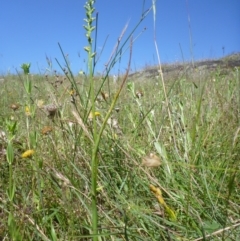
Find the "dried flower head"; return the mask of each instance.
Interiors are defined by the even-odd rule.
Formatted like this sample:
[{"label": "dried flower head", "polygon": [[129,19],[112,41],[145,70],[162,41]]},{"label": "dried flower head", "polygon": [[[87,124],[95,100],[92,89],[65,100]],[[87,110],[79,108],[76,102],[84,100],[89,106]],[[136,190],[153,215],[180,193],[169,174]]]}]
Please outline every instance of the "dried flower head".
[{"label": "dried flower head", "polygon": [[115,129],[113,130],[117,132],[115,133],[121,135],[122,133],[121,127],[120,127],[117,119],[113,117],[112,117],[108,119],[107,124],[113,129]]},{"label": "dried flower head", "polygon": [[76,122],[69,120],[67,122],[69,127],[72,128]]},{"label": "dried flower head", "polygon": [[18,109],[19,109],[20,105],[18,104],[14,104],[14,103],[10,105],[10,108],[15,111]]},{"label": "dried flower head", "polygon": [[37,107],[41,109],[44,107],[44,105],[43,107],[44,101],[42,100],[37,100]]},{"label": "dried flower head", "polygon": [[44,108],[46,112],[47,110],[48,116],[53,118],[58,112],[58,107],[54,104],[48,104],[50,105],[45,105]]},{"label": "dried flower head", "polygon": [[118,113],[120,110],[120,108],[119,107],[115,107],[115,111]]},{"label": "dried flower head", "polygon": [[118,120],[116,118],[112,117],[108,119],[107,124],[111,127],[115,129],[116,129],[120,128],[118,122]]},{"label": "dried flower head", "polygon": [[159,157],[152,153],[151,153],[147,156],[143,157],[142,161],[142,165],[144,166],[151,167],[157,167],[161,165],[161,161]]},{"label": "dried flower head", "polygon": [[136,92],[136,97],[139,98],[143,97],[143,92],[139,90],[137,91]]},{"label": "dried flower head", "polygon": [[6,142],[7,140],[6,133],[4,131],[0,131],[0,141],[2,141]]},{"label": "dried flower head", "polygon": [[54,128],[50,126],[47,126],[43,127],[43,129],[41,131],[42,134],[45,135],[49,134],[53,129]]}]

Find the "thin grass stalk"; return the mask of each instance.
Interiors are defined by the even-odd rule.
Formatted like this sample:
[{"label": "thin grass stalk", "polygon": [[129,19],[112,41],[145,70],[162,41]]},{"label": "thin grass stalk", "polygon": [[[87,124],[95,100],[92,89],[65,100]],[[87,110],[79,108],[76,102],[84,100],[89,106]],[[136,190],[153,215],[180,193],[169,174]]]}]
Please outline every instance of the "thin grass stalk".
[{"label": "thin grass stalk", "polygon": [[93,45],[92,33],[95,29],[92,22],[96,19],[92,16],[95,10],[94,6],[95,0],[89,0],[85,3],[84,7],[86,11],[86,19],[84,19],[86,23],[84,26],[88,43],[88,46],[84,48],[88,55],[87,65],[88,73],[88,78],[90,82],[90,87],[89,92],[90,96],[91,106],[90,110],[93,114],[92,122],[93,126],[93,143],[92,147],[91,166],[91,183],[92,215],[92,228],[93,240],[96,241],[98,240],[98,223],[97,200],[97,176],[98,162],[97,158],[95,154],[95,150],[98,149],[97,138],[97,130],[95,112],[95,95],[94,91],[95,87],[94,80],[94,65],[95,53],[93,52],[93,48],[92,43]]},{"label": "thin grass stalk", "polygon": [[213,236],[216,236],[226,231],[236,228],[240,226],[240,220],[237,220],[236,224],[234,224],[225,228],[217,230],[218,231],[212,232],[212,233],[205,236],[206,237],[202,237],[192,240],[195,241],[201,241],[206,239],[207,238],[213,238]]},{"label": "thin grass stalk", "polygon": [[[106,75],[107,77],[109,73],[117,61],[118,60],[117,57],[121,55],[123,47],[128,43],[131,38],[131,37],[141,23],[146,17],[150,11],[151,11],[153,7],[151,7],[143,13],[141,18],[137,24],[130,33],[128,37],[126,39],[121,46],[122,47],[118,49],[120,42],[121,41],[118,41],[118,42],[114,48],[114,49],[109,59],[109,60],[106,65],[107,65],[107,71]],[[126,28],[126,25],[121,34],[121,35],[118,40],[120,40],[125,32]],[[114,59],[113,57],[114,55]]]},{"label": "thin grass stalk", "polygon": [[[69,75],[65,74],[66,78],[69,80],[72,86],[76,92],[80,99],[81,105],[84,105],[84,102],[81,94],[80,93],[80,92],[77,86],[75,78],[72,72],[68,62],[60,44],[59,42],[58,45],[59,47],[65,62],[67,69],[70,74],[70,78]],[[57,59],[55,59],[59,66],[62,70],[65,73],[64,69],[61,65]],[[75,107],[79,115],[80,115],[80,114],[79,110],[76,105],[75,106]]]},{"label": "thin grass stalk", "polygon": [[[98,29],[98,11],[96,14],[96,23],[95,34],[94,49],[95,54],[97,50],[97,43]],[[94,73],[94,72],[96,64],[96,55],[94,55],[93,60],[93,75]]]},{"label": "thin grass stalk", "polygon": [[172,120],[170,106],[168,96],[167,94],[162,70],[160,57],[158,47],[156,40],[156,0],[153,0],[153,8],[154,26],[154,42],[156,50],[158,60],[159,70],[161,78],[162,85],[164,94],[165,102],[166,100],[167,110],[171,127],[173,135],[173,139],[175,148],[177,151],[177,147],[175,133],[173,126],[173,122]]}]

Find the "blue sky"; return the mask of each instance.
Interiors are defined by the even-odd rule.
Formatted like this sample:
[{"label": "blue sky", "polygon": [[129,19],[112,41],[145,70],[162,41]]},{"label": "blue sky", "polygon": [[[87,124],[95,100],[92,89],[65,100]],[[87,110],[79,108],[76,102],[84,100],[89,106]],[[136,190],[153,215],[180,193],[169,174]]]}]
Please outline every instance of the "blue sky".
[{"label": "blue sky", "polygon": [[[47,68],[46,55],[52,60],[53,69],[59,70],[55,57],[62,64],[64,64],[58,44],[60,43],[64,51],[68,56],[73,72],[77,73],[81,70],[86,71],[86,54],[83,48],[87,43],[83,27],[85,15],[84,8],[85,0],[2,0],[0,4],[0,75],[15,73],[16,68],[20,70],[20,64],[31,62],[31,72],[44,74]],[[221,57],[227,54],[240,51],[240,0],[157,0],[156,37],[162,63],[180,62],[184,60],[191,60],[191,45],[193,54],[195,60]],[[144,2],[144,10],[148,9],[151,5],[152,0],[96,0],[95,8],[98,13],[98,29],[97,52],[100,53],[107,38],[107,41],[97,65],[96,70],[101,73],[110,56],[119,36],[127,22],[129,23],[125,38],[137,24],[141,16]],[[133,46],[132,71],[140,69],[146,66],[157,64],[157,57],[154,44],[153,15],[152,11],[139,26],[133,36],[138,37]],[[115,65],[113,72],[124,72],[127,66],[129,51],[127,50],[120,62]],[[190,44],[189,25],[189,16],[191,29],[192,45]]]}]

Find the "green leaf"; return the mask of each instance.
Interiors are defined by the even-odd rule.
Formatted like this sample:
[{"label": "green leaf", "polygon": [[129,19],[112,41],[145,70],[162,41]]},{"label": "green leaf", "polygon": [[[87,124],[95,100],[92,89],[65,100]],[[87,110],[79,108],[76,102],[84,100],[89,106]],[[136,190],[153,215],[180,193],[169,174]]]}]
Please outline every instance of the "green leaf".
[{"label": "green leaf", "polygon": [[167,157],[167,153],[165,148],[163,144],[162,146],[159,142],[155,142],[154,145],[157,151],[165,161],[166,160],[169,159]]},{"label": "green leaf", "polygon": [[7,195],[10,202],[13,201],[16,189],[16,187],[15,183],[12,183],[12,186],[8,188],[10,189],[7,190]]},{"label": "green leaf", "polygon": [[30,134],[30,142],[32,147],[35,148],[36,148],[38,140],[38,135],[36,131],[35,131],[31,133]]},{"label": "green leaf", "polygon": [[14,159],[14,154],[12,145],[9,141],[7,148],[7,160],[9,164],[13,164],[12,163]]},{"label": "green leaf", "polygon": [[13,221],[13,216],[11,212],[10,211],[8,218],[8,226],[12,226],[11,225]]},{"label": "green leaf", "polygon": [[27,78],[24,82],[24,86],[27,93],[30,94],[31,94],[32,88],[32,82],[28,79]]},{"label": "green leaf", "polygon": [[218,222],[214,221],[206,221],[203,225],[203,229],[208,232],[210,233],[215,231],[221,228],[221,226]]},{"label": "green leaf", "polygon": [[53,225],[51,222],[51,236],[53,241],[57,241],[57,238],[55,230]]}]

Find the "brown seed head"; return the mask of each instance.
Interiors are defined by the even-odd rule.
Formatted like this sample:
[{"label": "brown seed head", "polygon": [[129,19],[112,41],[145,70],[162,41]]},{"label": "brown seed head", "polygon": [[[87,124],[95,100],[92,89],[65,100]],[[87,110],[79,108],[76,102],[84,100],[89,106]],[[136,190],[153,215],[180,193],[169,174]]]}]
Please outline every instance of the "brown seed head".
[{"label": "brown seed head", "polygon": [[144,166],[151,167],[157,167],[161,165],[161,161],[159,157],[152,153],[151,152],[148,156],[144,157],[143,157],[142,161],[142,165]]}]

